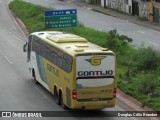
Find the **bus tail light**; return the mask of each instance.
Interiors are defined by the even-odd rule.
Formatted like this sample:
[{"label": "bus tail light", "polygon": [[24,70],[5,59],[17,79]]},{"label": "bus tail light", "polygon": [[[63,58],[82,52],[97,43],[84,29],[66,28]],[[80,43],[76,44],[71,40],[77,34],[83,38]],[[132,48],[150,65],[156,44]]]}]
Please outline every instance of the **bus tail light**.
[{"label": "bus tail light", "polygon": [[113,97],[116,97],[116,88],[114,88]]},{"label": "bus tail light", "polygon": [[72,92],[72,97],[73,99],[77,99],[77,92],[78,91],[74,90]]}]

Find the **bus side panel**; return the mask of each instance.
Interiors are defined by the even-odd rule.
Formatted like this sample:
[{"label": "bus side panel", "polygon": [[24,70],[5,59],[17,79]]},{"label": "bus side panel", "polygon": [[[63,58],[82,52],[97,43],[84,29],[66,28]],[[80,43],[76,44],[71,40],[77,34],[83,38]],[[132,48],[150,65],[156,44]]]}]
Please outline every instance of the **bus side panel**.
[{"label": "bus side panel", "polygon": [[43,57],[42,57],[36,53],[32,51],[31,54],[31,59],[29,63],[29,68],[31,69],[29,70],[34,69],[35,73],[36,80],[40,83],[47,89],[49,89],[48,86],[48,84],[44,70],[44,68]]},{"label": "bus side panel", "polygon": [[45,67],[44,68],[46,76],[47,81],[48,81],[49,90],[53,95],[54,93],[54,86],[58,87],[57,88],[57,91],[61,90],[63,95],[64,103],[66,106],[71,107],[71,90],[73,83],[73,69],[72,71],[68,73],[66,72],[62,69],[58,67],[51,62],[46,59],[44,61],[44,65]]},{"label": "bus side panel", "polygon": [[71,107],[71,89],[67,87],[66,88],[66,105],[69,107]]},{"label": "bus side panel", "polygon": [[49,89],[52,94],[54,94],[54,86],[55,84],[58,88],[59,80],[62,79],[62,76],[60,76],[60,69],[52,63],[46,59],[45,58],[44,62],[46,78],[47,78],[48,82]]},{"label": "bus side panel", "polygon": [[41,80],[48,85],[48,80],[47,82],[46,75],[44,69],[44,58],[41,56],[37,54],[36,53],[37,64],[39,72],[40,78],[41,76]]},{"label": "bus side panel", "polygon": [[[36,78],[36,80],[41,84],[48,90],[53,94],[54,94],[54,86],[56,85],[58,91],[61,90],[63,94],[64,104],[69,107],[71,107],[71,92],[73,88],[73,70],[70,72],[69,73],[64,71],[64,70],[58,67],[54,64],[45,58],[41,56],[33,51],[31,53],[31,59],[29,63],[29,67],[31,71],[34,67]],[[75,87],[75,84],[74,85]]]}]

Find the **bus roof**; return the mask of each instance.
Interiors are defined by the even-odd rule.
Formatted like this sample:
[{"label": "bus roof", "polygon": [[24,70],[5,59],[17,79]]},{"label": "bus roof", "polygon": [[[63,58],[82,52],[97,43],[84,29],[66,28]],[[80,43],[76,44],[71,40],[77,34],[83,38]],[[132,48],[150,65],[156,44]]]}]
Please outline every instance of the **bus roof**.
[{"label": "bus roof", "polygon": [[52,45],[68,53],[69,54],[73,54],[71,55],[82,53],[80,54],[87,53],[109,53],[114,54],[113,52],[106,48],[103,48],[90,42],[89,42],[84,38],[73,34],[67,33],[56,31],[45,31],[41,32],[35,32],[31,34],[34,35],[35,35],[40,38],[40,39],[45,41],[51,45]]}]

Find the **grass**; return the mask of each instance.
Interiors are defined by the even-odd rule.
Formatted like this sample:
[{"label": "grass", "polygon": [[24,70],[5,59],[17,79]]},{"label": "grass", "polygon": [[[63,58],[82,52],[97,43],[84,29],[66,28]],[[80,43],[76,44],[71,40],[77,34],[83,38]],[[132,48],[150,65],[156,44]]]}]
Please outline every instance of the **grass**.
[{"label": "grass", "polygon": [[28,31],[29,31],[29,33],[36,31],[43,30],[41,29],[46,30],[44,24],[44,15],[43,15],[45,10],[47,10],[47,8],[36,5],[32,5],[31,3],[26,3],[20,0],[15,0],[15,1],[11,3],[9,7],[11,8],[16,17],[19,17],[23,22],[26,26]]},{"label": "grass", "polygon": [[135,48],[129,45],[129,44],[133,40],[127,37],[128,36],[119,35],[116,30],[115,30],[108,32],[103,32],[86,27],[79,23],[77,28],[57,29],[47,29],[45,28],[44,19],[44,11],[49,9],[44,7],[43,7],[24,2],[19,0],[15,0],[9,4],[9,6],[12,11],[15,15],[16,16],[20,18],[26,26],[29,32],[29,33],[37,31],[51,30],[55,30],[58,31],[58,30],[75,34],[87,38],[90,42],[94,43],[103,47],[106,47],[114,51],[117,55],[117,71],[118,87],[127,94],[132,96],[142,102],[144,106],[147,106],[151,108],[156,111],[160,111],[160,79],[159,75],[160,71],[160,53],[151,48],[144,48],[143,46],[139,48]]}]

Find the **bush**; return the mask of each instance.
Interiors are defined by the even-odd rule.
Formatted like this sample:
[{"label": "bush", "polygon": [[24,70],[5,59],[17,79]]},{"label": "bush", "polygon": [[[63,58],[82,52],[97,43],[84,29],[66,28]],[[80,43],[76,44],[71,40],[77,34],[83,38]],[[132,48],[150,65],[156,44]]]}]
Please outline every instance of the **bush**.
[{"label": "bush", "polygon": [[132,42],[132,39],[127,37],[128,36],[123,35],[119,35],[117,32],[117,30],[111,30],[110,32],[109,30],[109,35],[106,42],[106,46],[113,50],[115,50],[117,52],[122,53],[126,52],[126,50],[129,46],[129,44],[127,44]]},{"label": "bush", "polygon": [[133,58],[133,60],[137,62],[137,66],[138,70],[153,70],[157,69],[160,64],[160,53],[154,50],[152,49],[154,48],[149,47],[147,48],[139,48],[137,51],[137,52]]},{"label": "bush", "polygon": [[141,81],[139,83],[138,90],[142,93],[150,97],[160,97],[160,86],[159,88],[160,84],[160,77],[156,76],[151,74],[152,75],[149,74],[147,75],[145,75],[142,79],[141,77]]}]

